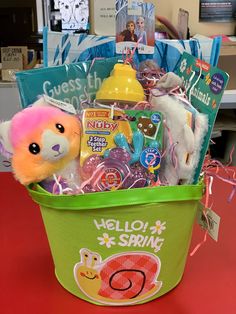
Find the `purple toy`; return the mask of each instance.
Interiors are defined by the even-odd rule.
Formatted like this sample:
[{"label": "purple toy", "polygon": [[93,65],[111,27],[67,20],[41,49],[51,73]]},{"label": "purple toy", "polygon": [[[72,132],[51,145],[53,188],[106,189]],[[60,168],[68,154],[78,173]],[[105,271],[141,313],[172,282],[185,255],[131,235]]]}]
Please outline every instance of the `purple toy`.
[{"label": "purple toy", "polygon": [[95,154],[88,157],[85,161],[82,168],[82,172],[85,173],[87,178],[90,174],[90,178],[83,183],[82,182],[81,189],[82,193],[86,193],[98,191],[102,191],[122,189],[137,188],[143,187],[147,184],[147,180],[150,180],[150,175],[147,170],[138,162],[130,166],[129,162],[131,158],[130,154],[124,149],[119,147],[115,147],[117,148],[112,148],[109,152],[109,157],[104,159],[100,156]]}]

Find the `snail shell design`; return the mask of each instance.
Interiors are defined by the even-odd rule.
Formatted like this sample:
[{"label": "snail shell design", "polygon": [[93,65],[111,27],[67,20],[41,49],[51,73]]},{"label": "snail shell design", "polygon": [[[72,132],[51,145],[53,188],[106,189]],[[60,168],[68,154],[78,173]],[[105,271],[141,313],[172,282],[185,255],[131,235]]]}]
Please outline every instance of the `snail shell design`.
[{"label": "snail shell design", "polygon": [[133,304],[149,298],[158,292],[162,285],[162,281],[156,281],[160,271],[161,263],[158,257],[150,253],[144,252],[131,252],[116,254],[111,256],[103,261],[98,253],[92,252],[87,249],[81,249],[80,253],[81,257],[81,261],[74,266],[74,276],[78,286],[83,293],[91,299],[104,304],[118,305]]}]

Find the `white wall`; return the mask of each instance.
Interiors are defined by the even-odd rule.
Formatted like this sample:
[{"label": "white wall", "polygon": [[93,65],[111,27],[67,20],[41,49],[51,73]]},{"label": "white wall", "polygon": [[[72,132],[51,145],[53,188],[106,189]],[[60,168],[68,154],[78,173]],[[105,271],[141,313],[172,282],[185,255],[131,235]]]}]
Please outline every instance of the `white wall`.
[{"label": "white wall", "polygon": [[42,32],[43,28],[44,24],[43,26],[43,8],[42,4],[44,0],[36,0],[37,14],[37,20],[38,28],[38,32]]},{"label": "white wall", "polygon": [[156,0],[152,2],[156,4],[156,12],[158,15],[162,15],[171,20],[175,26],[177,26],[178,16],[178,12],[179,8],[183,8],[189,12],[189,23],[190,31],[191,35],[200,34],[208,36],[218,34],[234,35],[235,30],[236,22],[230,23],[203,23],[198,21],[199,17],[199,0]]},{"label": "white wall", "polygon": [[[1,81],[0,86],[0,121],[6,121],[11,119],[15,113],[19,111],[21,109],[20,106],[20,102],[18,88],[16,87],[16,83],[2,83]],[[11,168],[5,168],[2,161],[7,159],[0,155],[0,172],[5,172],[11,171]]]},{"label": "white wall", "polygon": [[[199,23],[198,18],[199,20],[199,0],[145,0],[145,2],[151,2],[155,4],[156,10],[156,14],[163,16],[167,18],[177,27],[178,15],[178,11],[180,7],[189,11],[190,16],[189,20],[189,24],[191,35],[200,34],[208,36],[211,35],[220,34],[233,35],[235,30],[236,22],[230,23]],[[90,7],[91,11],[90,13],[92,20],[94,15],[93,12],[93,4],[94,0],[90,0]],[[91,22],[91,31],[93,34],[93,22]],[[110,0],[111,2],[114,1],[115,3],[115,0]],[[41,0],[37,0],[38,3]]]}]

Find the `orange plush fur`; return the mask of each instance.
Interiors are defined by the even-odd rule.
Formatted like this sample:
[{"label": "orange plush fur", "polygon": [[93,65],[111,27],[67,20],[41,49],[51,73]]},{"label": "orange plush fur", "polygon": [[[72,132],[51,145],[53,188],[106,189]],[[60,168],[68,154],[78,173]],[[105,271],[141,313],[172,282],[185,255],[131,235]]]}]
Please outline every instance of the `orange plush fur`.
[{"label": "orange plush fur", "polygon": [[[62,170],[78,157],[80,148],[81,125],[77,117],[63,112],[59,109],[47,106],[49,107],[34,107],[25,109],[15,115],[12,120],[8,132],[9,140],[12,147],[12,166],[16,179],[25,185],[34,182],[39,182]],[[40,151],[32,153],[28,147],[37,144]]]}]

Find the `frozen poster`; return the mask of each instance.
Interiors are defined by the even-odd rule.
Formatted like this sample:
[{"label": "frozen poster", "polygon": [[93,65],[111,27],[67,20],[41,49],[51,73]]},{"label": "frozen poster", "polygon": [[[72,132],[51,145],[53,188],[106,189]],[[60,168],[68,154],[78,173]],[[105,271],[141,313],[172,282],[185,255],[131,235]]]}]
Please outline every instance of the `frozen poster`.
[{"label": "frozen poster", "polygon": [[88,30],[89,8],[88,0],[54,0],[54,7],[55,9],[59,9],[61,15],[62,25],[62,30]]},{"label": "frozen poster", "polygon": [[125,53],[129,50],[137,46],[138,52],[141,54],[154,54],[154,49],[155,17],[155,6],[151,3],[145,3],[141,1],[133,1],[131,10],[130,1],[126,0],[116,0],[116,53],[120,54]]}]

